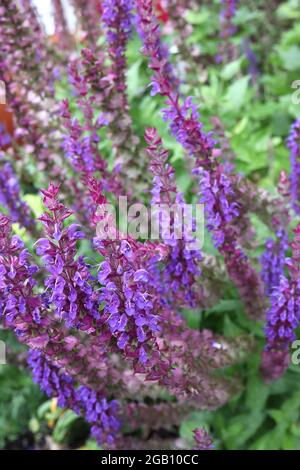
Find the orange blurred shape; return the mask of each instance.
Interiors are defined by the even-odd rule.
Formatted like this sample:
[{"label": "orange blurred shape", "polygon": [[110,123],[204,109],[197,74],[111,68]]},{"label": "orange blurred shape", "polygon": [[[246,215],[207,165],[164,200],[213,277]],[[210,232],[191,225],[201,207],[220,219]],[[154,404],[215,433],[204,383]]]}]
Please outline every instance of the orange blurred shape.
[{"label": "orange blurred shape", "polygon": [[[1,126],[11,138],[13,138],[14,132],[14,125],[13,116],[12,112],[8,111],[7,108],[6,104],[0,104],[0,124]],[[0,147],[1,150],[5,150],[10,147],[11,143],[7,145],[2,146],[4,147]]]},{"label": "orange blurred shape", "polygon": [[54,44],[58,44],[59,42],[59,38],[57,34],[54,34],[50,36],[49,35],[50,41],[51,42]]}]

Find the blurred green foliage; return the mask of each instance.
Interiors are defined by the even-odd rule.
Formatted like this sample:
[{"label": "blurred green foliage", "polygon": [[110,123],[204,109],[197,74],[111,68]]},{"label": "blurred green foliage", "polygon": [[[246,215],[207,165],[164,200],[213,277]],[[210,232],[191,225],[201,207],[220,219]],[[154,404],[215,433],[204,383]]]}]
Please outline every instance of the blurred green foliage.
[{"label": "blurred green foliage", "polygon": [[0,340],[5,341],[8,364],[0,365],[0,448],[26,434],[30,431],[29,426],[29,422],[35,414],[38,407],[43,402],[43,396],[38,387],[33,383],[31,378],[26,369],[16,361],[16,365],[10,364],[10,362],[14,362],[10,357],[9,352],[13,351],[13,355],[18,355],[19,361],[24,350],[9,333],[0,330]]}]

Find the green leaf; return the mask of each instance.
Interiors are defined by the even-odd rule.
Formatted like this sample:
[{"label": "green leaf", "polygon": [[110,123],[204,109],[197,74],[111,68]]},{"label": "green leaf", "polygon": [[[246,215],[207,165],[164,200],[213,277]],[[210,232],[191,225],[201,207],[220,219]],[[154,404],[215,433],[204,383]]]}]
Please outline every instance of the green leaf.
[{"label": "green leaf", "polygon": [[244,308],[243,307],[243,303],[241,301],[237,300],[221,300],[218,304],[214,306],[207,310],[207,312],[211,314],[220,313],[226,313],[234,311],[239,311]]},{"label": "green leaf", "polygon": [[27,201],[27,203],[32,210],[34,214],[37,218],[41,216],[43,214],[44,210],[42,199],[39,195],[27,194],[23,196],[23,198],[26,203]]},{"label": "green leaf", "polygon": [[279,49],[279,55],[281,58],[283,63],[283,67],[287,70],[291,71],[298,70],[300,67],[300,48],[296,45],[294,45],[289,48],[290,49],[284,50]]},{"label": "green leaf", "polygon": [[140,89],[142,85],[141,78],[140,69],[142,64],[142,60],[140,59],[133,63],[129,69],[127,71],[127,88],[129,99],[131,99],[139,95],[140,95]]},{"label": "green leaf", "polygon": [[228,111],[239,111],[241,107],[245,104],[246,98],[249,82],[249,76],[245,76],[234,81],[234,82],[228,89],[227,93],[225,97],[225,109]]},{"label": "green leaf", "polygon": [[249,118],[248,116],[244,116],[237,124],[234,128],[233,133],[239,135],[237,134],[241,134],[246,128],[249,122]]},{"label": "green leaf", "polygon": [[225,80],[229,80],[233,78],[240,70],[241,66],[241,59],[237,59],[237,60],[231,62],[227,64],[226,64],[221,73],[221,77]]},{"label": "green leaf", "polygon": [[55,426],[53,433],[53,438],[57,443],[61,443],[65,441],[70,433],[70,429],[74,422],[78,420],[79,419],[77,415],[72,411],[68,410],[62,414],[58,420]]},{"label": "green leaf", "polygon": [[286,2],[281,5],[279,5],[277,12],[277,16],[281,19],[286,19],[291,20],[295,19],[300,18],[300,9],[299,0],[291,0],[287,2]]}]

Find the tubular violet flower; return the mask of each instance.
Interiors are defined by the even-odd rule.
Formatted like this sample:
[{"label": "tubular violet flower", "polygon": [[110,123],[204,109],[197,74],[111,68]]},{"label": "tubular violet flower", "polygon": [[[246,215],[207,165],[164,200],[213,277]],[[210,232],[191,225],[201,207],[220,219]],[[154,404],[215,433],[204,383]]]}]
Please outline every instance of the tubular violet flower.
[{"label": "tubular violet flower", "polygon": [[291,201],[293,208],[298,216],[300,213],[300,157],[300,119],[297,119],[294,123],[291,128],[290,134],[287,141],[287,145],[290,151],[290,162],[291,168],[290,181]]},{"label": "tubular violet flower", "polygon": [[99,445],[107,444],[109,446],[113,445],[116,435],[120,429],[121,423],[118,416],[119,406],[116,400],[109,402],[105,399],[98,397],[96,392],[84,386],[77,387],[73,379],[66,374],[61,372],[58,368],[45,358],[41,352],[37,351],[30,351],[28,358],[28,363],[33,373],[34,381],[38,383],[43,391],[50,397],[57,397],[59,406],[69,408],[73,410],[78,414],[86,418],[87,422],[91,424],[91,433],[96,439]]},{"label": "tubular violet flower", "polygon": [[72,213],[62,204],[57,199],[57,195],[60,187],[50,184],[48,190],[42,190],[44,203],[48,211],[43,214],[40,219],[44,225],[47,238],[42,238],[37,241],[36,246],[37,255],[41,256],[50,275],[45,282],[46,287],[52,291],[49,301],[56,305],[58,318],[63,318],[66,322],[67,326],[75,326],[81,329],[89,329],[92,325],[93,319],[99,319],[99,306],[97,295],[93,290],[91,283],[92,277],[87,266],[82,257],[75,259],[77,241],[85,237],[77,224],[72,224],[67,227],[63,227],[63,222],[70,217]]}]

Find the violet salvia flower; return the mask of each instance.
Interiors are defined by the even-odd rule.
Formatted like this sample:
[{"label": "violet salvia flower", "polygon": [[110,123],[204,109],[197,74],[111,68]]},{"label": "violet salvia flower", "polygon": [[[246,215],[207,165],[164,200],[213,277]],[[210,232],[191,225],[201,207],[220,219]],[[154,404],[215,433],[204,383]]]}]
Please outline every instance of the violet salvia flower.
[{"label": "violet salvia flower", "polygon": [[279,285],[280,279],[284,272],[284,268],[285,262],[286,252],[288,248],[288,235],[286,229],[280,229],[275,233],[276,239],[268,239],[265,244],[265,250],[261,258],[262,271],[261,274],[265,287],[265,291],[267,295],[271,294],[273,288]]},{"label": "violet salvia flower", "polygon": [[294,123],[291,128],[290,134],[287,141],[287,145],[290,151],[290,162],[291,166],[290,183],[291,198],[292,206],[298,216],[300,213],[300,119],[297,119]]},{"label": "violet salvia flower", "polygon": [[213,174],[201,167],[195,168],[194,173],[200,176],[200,193],[201,195],[200,202],[205,205],[205,212],[207,220],[207,227],[212,232],[212,236],[215,246],[223,251],[228,251],[230,244],[232,249],[236,249],[236,241],[233,233],[229,226],[232,221],[239,216],[239,210],[238,203],[234,202],[234,192],[229,178],[226,174],[221,172],[221,167],[217,167],[217,171]]},{"label": "violet salvia flower", "polygon": [[145,138],[147,145],[147,153],[150,158],[149,168],[153,176],[153,187],[151,191],[152,197],[151,204],[160,204],[165,203],[168,205],[175,203],[177,191],[177,187],[175,179],[175,169],[167,162],[169,157],[168,151],[163,148],[162,141],[155,128],[148,128],[145,132]]},{"label": "violet salvia flower", "polygon": [[64,227],[63,222],[73,213],[56,199],[60,187],[50,184],[48,190],[41,190],[44,197],[44,204],[48,211],[39,218],[44,225],[47,238],[43,238],[37,241],[37,254],[41,256],[50,275],[45,282],[46,286],[51,292],[49,300],[55,304],[58,317],[63,318],[66,322],[67,326],[75,326],[81,329],[89,329],[92,325],[93,320],[99,319],[97,296],[91,285],[91,281],[92,277],[87,266],[82,257],[75,259],[77,251],[76,248],[77,241],[84,238],[84,233],[80,231],[80,227],[75,224]]},{"label": "violet salvia flower", "polygon": [[[200,267],[201,255],[200,250],[196,249],[192,250],[190,245],[192,242],[196,243],[191,234],[187,234],[187,227],[184,227],[183,233],[178,234],[181,239],[177,239],[176,234],[178,227],[175,226],[177,220],[173,220],[171,226],[172,231],[170,239],[164,239],[164,243],[170,247],[168,259],[164,261],[162,269],[154,265],[154,272],[157,277],[157,286],[160,290],[160,295],[164,302],[171,303],[174,309],[176,303],[182,306],[186,304],[192,307],[198,305],[201,298],[201,288],[195,285],[201,273]],[[163,148],[162,141],[158,134],[156,129],[147,129],[145,135],[145,139],[148,145],[147,152],[151,160],[149,166],[150,170],[153,175],[152,204],[166,206],[169,210],[173,207],[182,214],[184,210],[184,204],[183,195],[178,192],[175,177],[175,172],[171,165],[167,163],[168,157],[168,152]],[[164,213],[158,207],[156,217],[164,217]],[[180,226],[180,232],[182,232],[182,227]]]},{"label": "violet salvia flower", "polygon": [[[266,340],[266,350],[262,358],[262,371],[266,379],[278,378],[279,374],[284,372],[288,365],[289,347],[296,337],[295,332],[300,320],[300,292],[299,288],[300,272],[299,268],[300,254],[300,224],[294,231],[295,235],[294,240],[291,244],[292,252],[292,257],[286,260],[286,265],[290,273],[289,278],[283,275],[281,277],[278,286],[273,289],[270,298],[270,307],[267,313],[267,321],[265,330]],[[276,369],[273,374],[269,368],[276,364]]]},{"label": "violet salvia flower", "polygon": [[99,140],[98,132],[103,126],[107,124],[102,114],[97,117],[93,106],[95,101],[95,97],[92,93],[89,97],[87,80],[83,75],[82,64],[77,61],[72,61],[69,66],[69,78],[77,94],[77,104],[83,115],[83,120],[82,124],[76,119],[72,119],[69,103],[66,99],[61,102],[61,115],[64,120],[64,124],[68,134],[64,136],[64,148],[66,155],[71,161],[76,172],[79,172],[85,186],[90,176],[98,176],[103,182],[103,189],[120,195],[121,190],[121,185],[117,178],[117,175],[108,171],[107,163],[99,152]]},{"label": "violet salvia flower", "polygon": [[146,270],[142,268],[137,256],[133,251],[135,247],[130,244],[127,240],[123,240],[118,246],[111,245],[110,249],[105,242],[96,241],[96,247],[103,255],[106,251],[106,261],[101,263],[98,280],[104,286],[101,290],[100,300],[105,302],[104,314],[107,318],[108,324],[112,333],[117,339],[117,344],[120,349],[129,354],[132,346],[136,343],[135,347],[131,353],[135,355],[143,364],[148,362],[148,353],[151,357],[152,351],[151,339],[155,339],[155,333],[159,331],[159,324],[158,326],[159,314],[155,312],[151,293],[147,288],[147,283],[150,277]]},{"label": "violet salvia flower", "polygon": [[11,144],[11,138],[7,130],[1,122],[0,125],[0,150],[3,150]]},{"label": "violet salvia flower", "polygon": [[176,94],[177,92],[177,87],[172,87],[174,79],[172,72],[172,68],[169,63],[162,45],[160,28],[153,13],[153,9],[152,0],[137,0],[138,21],[136,26],[143,43],[142,53],[151,59],[149,66],[150,69],[154,71],[154,74],[152,78],[152,88],[151,95],[154,95],[158,93],[167,97],[171,90]]},{"label": "violet salvia flower", "polygon": [[95,438],[99,444],[105,443],[109,446],[113,445],[117,435],[121,427],[121,422],[118,415],[119,411],[119,404],[116,400],[108,401],[104,398],[99,398],[99,395],[94,391],[86,387],[82,386],[76,390],[76,399],[79,403],[75,408],[75,410],[79,409],[86,419],[91,425],[91,433]]},{"label": "violet salvia flower", "polygon": [[[29,345],[30,347],[39,349],[47,346],[50,340],[47,329],[51,321],[49,317],[44,315],[48,301],[43,295],[37,295],[34,291],[37,284],[34,275],[39,273],[39,268],[31,262],[30,256],[28,252],[24,247],[24,243],[16,236],[11,234],[11,224],[8,218],[0,213],[0,268],[1,316],[6,326],[14,330],[20,341]],[[62,340],[62,335],[66,332],[62,329],[59,338],[60,343]],[[52,325],[53,333],[55,329]]]},{"label": "violet salvia flower", "polygon": [[107,175],[105,173],[107,167],[107,163],[102,158],[98,150],[99,137],[97,136],[97,132],[100,128],[92,124],[92,119],[94,118],[94,114],[90,99],[86,96],[87,92],[85,83],[81,77],[74,62],[69,66],[69,75],[71,79],[71,83],[75,85],[76,89],[80,95],[79,101],[80,107],[84,109],[85,118],[85,122],[82,126],[77,119],[72,119],[69,103],[67,100],[62,101],[60,113],[64,121],[65,128],[69,132],[64,137],[63,147],[66,155],[70,160],[75,171],[80,173],[81,177],[85,178],[99,171],[102,178]]},{"label": "violet salvia flower", "polygon": [[108,53],[111,60],[111,72],[114,76],[116,88],[121,93],[119,98],[123,97],[123,106],[127,108],[127,98],[125,93],[124,93],[126,85],[125,75],[126,63],[125,53],[127,44],[132,32],[133,16],[133,10],[134,4],[132,0],[114,0],[111,2],[108,0],[104,0],[102,4],[103,11],[102,14],[102,21],[105,29],[108,48]]},{"label": "violet salvia flower", "polygon": [[[258,274],[251,265],[249,261],[238,245],[238,237],[233,223],[239,215],[239,207],[237,203],[231,179],[224,171],[218,160],[219,152],[214,149],[214,142],[210,134],[205,134],[199,121],[199,115],[191,97],[186,98],[181,105],[179,96],[171,87],[166,61],[162,60],[158,45],[160,37],[158,24],[153,14],[151,0],[138,0],[137,5],[140,27],[143,32],[144,47],[143,52],[149,59],[150,63],[149,67],[155,72],[152,81],[154,92],[166,97],[166,107],[163,111],[164,119],[169,122],[170,131],[187,152],[196,159],[194,173],[199,176],[200,202],[205,204],[205,212],[208,228],[211,232],[215,245],[224,257],[228,272],[231,278],[236,285],[250,315],[257,317],[263,315],[264,305],[263,286]],[[252,296],[255,292],[255,300]]]},{"label": "violet salvia flower", "polygon": [[[113,69],[113,61],[108,68],[105,64],[108,56],[103,51],[96,55],[91,49],[82,49],[81,54],[81,59],[76,62],[72,62],[69,69],[70,80],[78,97],[77,104],[83,116],[83,123],[70,119],[71,115],[65,103],[62,115],[65,119],[65,126],[68,130],[68,135],[65,139],[65,145],[74,163],[84,168],[86,164],[82,161],[81,154],[76,154],[76,147],[80,146],[83,151],[83,142],[87,148],[82,153],[99,174],[92,174],[90,170],[89,176],[101,177],[103,184],[103,189],[118,194],[124,194],[124,186],[129,195],[133,192],[133,187],[138,191],[138,175],[141,176],[141,168],[143,164],[142,154],[138,151],[139,140],[134,134],[132,128],[132,121],[130,116],[126,93],[125,74],[125,64],[123,71]],[[117,157],[112,172],[107,172],[107,163],[99,153],[99,139],[97,131],[104,127],[107,128],[106,136],[110,139]],[[84,143],[81,136],[84,131],[85,138]],[[129,182],[134,179],[134,185]],[[120,85],[124,79],[124,85]],[[115,59],[111,57],[111,62]]]},{"label": "violet salvia flower", "polygon": [[[168,72],[168,77],[170,82],[174,90],[178,91],[179,86],[181,81],[176,77],[175,71],[172,65],[169,60],[170,56],[169,50],[167,44],[162,41],[161,34],[155,34],[153,37],[154,42],[152,47],[155,47],[160,60],[165,62],[165,73]],[[135,22],[135,26],[140,37],[144,44],[144,29],[140,27],[140,23],[136,17]],[[169,9],[174,13],[176,10],[176,5],[169,5]],[[153,87],[150,95],[155,95],[157,92],[155,88],[155,84],[153,83]],[[158,3],[154,3],[154,7],[158,7]],[[181,36],[183,32],[181,29],[181,33],[176,36]],[[183,22],[185,20],[182,18]]]},{"label": "violet salvia flower", "polygon": [[243,50],[248,62],[248,71],[251,77],[251,80],[253,85],[257,85],[259,74],[259,70],[258,63],[256,55],[251,46],[250,41],[249,39],[245,38],[243,41]]},{"label": "violet salvia flower", "polygon": [[220,43],[218,61],[226,61],[228,62],[234,59],[235,51],[234,47],[230,41],[231,37],[236,33],[236,27],[233,22],[234,17],[235,17],[238,0],[219,0],[223,6],[220,15]]},{"label": "violet salvia flower", "polygon": [[[190,96],[180,105],[178,94],[173,92],[170,85],[166,61],[162,60],[158,46],[159,34],[158,25],[152,11],[152,2],[148,0],[138,0],[138,10],[140,18],[140,26],[143,32],[144,40],[143,53],[150,58],[150,68],[154,70],[152,82],[155,92],[167,97],[167,107],[163,111],[164,119],[169,122],[171,132],[184,149],[197,159],[197,167],[195,173],[200,174],[202,185],[203,201],[207,206],[207,215],[211,230],[215,230],[213,235],[216,245],[222,245],[224,237],[222,233],[221,214],[214,214],[215,197],[216,191],[220,192],[219,203],[222,209],[224,219],[228,222],[238,216],[238,205],[232,201],[233,192],[229,178],[223,174],[213,153],[214,147],[214,142],[210,134],[203,133],[197,110]],[[215,170],[215,174],[211,175],[211,170]]]},{"label": "violet salvia flower", "polygon": [[[128,1],[122,0],[114,0],[111,2],[107,0],[103,0],[102,5],[102,20],[106,28],[106,36],[110,49],[110,54],[114,55],[116,60],[120,59],[124,61],[124,46],[131,34],[132,29],[134,1],[132,0]],[[124,68],[124,62],[119,65]]]},{"label": "violet salvia flower", "polygon": [[[133,0],[104,0],[102,4],[102,22],[106,33],[107,53],[110,63],[108,69],[104,70],[98,62],[98,73],[96,86],[101,93],[102,101],[101,106],[108,123],[108,136],[111,140],[115,156],[115,162],[121,177],[127,187],[127,192],[132,193],[133,181],[135,190],[139,189],[140,181],[145,178],[145,157],[140,146],[140,140],[133,130],[133,125],[129,110],[129,105],[126,90],[126,49],[128,41],[132,33],[134,16],[133,14],[134,4]],[[94,69],[93,64],[97,65],[92,55],[85,51],[84,55],[88,76],[93,70],[92,79],[94,75]]]},{"label": "violet salvia flower", "polygon": [[81,64],[77,61],[72,61],[69,66],[69,74],[70,80],[77,95],[77,105],[83,116],[80,123],[78,119],[72,118],[70,107],[68,100],[62,100],[60,114],[63,119],[65,128],[67,132],[64,136],[63,148],[67,157],[76,173],[70,181],[74,194],[79,196],[72,199],[74,200],[72,207],[80,223],[87,227],[91,226],[92,215],[95,209],[92,199],[87,189],[87,182],[90,177],[97,177],[102,180],[103,191],[113,193],[117,196],[123,194],[122,185],[117,172],[108,170],[107,162],[102,156],[99,150],[99,141],[98,132],[103,126],[105,122],[102,118],[103,116],[96,117],[94,107],[95,95],[88,96],[88,85],[85,77],[82,76]]},{"label": "violet salvia flower", "polygon": [[11,164],[7,161],[3,161],[0,158],[0,204],[7,209],[9,217],[13,222],[18,223],[23,227],[34,233],[35,231],[35,224],[30,212],[29,206],[22,200],[20,192],[20,186],[17,177]]},{"label": "violet salvia flower", "polygon": [[[116,233],[115,237],[107,239],[99,236],[94,240],[95,248],[105,259],[100,265],[98,280],[102,286],[100,300],[105,303],[101,316],[106,320],[111,332],[117,340],[117,344],[127,357],[131,357],[142,364],[149,366],[158,353],[156,338],[159,328],[160,312],[155,307],[155,299],[153,290],[149,284],[150,274],[145,268],[150,258],[157,257],[159,248],[152,244],[142,244],[128,237],[123,239],[121,235]],[[90,181],[90,190],[95,202],[99,204],[95,218],[95,222],[103,226],[111,224],[105,205],[106,200],[101,193],[101,185],[95,180]],[[113,231],[116,227],[109,227]]]},{"label": "violet salvia flower", "polygon": [[121,426],[120,420],[118,416],[119,410],[118,402],[114,400],[109,402],[105,398],[100,398],[98,394],[84,385],[76,388],[76,384],[72,378],[53,364],[39,351],[30,351],[28,357],[28,364],[32,371],[34,380],[49,397],[57,397],[59,407],[67,407],[73,410],[79,415],[83,416],[91,425],[91,433],[96,439],[99,445],[107,444],[112,445]]},{"label": "violet salvia flower", "polygon": [[223,6],[223,8],[220,15],[221,26],[222,28],[221,33],[221,37],[223,38],[227,38],[231,36],[235,33],[236,29],[236,28],[232,22],[236,12],[236,8],[238,1],[236,0],[220,0],[220,1]]},{"label": "violet salvia flower", "polygon": [[[12,327],[18,336],[23,336],[27,333],[24,331],[29,329],[25,326],[25,330],[16,324],[15,320],[19,318],[24,318],[26,324],[30,326],[30,322],[39,324],[41,320],[41,313],[42,301],[41,297],[35,296],[33,292],[36,282],[33,276],[39,271],[38,267],[29,263],[29,255],[27,251],[24,247],[24,243],[16,236],[11,236],[11,226],[8,218],[0,214],[0,278],[1,300],[1,315],[5,320],[5,324]],[[43,341],[41,336],[41,342]]]},{"label": "violet salvia flower", "polygon": [[277,287],[273,289],[270,300],[271,306],[267,314],[267,323],[266,327],[267,347],[269,349],[287,350],[289,346],[295,338],[295,330],[299,322],[299,300],[297,294],[297,286],[291,284],[285,276],[282,276]]},{"label": "violet salvia flower", "polygon": [[[20,73],[20,77],[14,77],[19,80],[26,74],[29,84],[35,92],[40,93],[42,97],[47,93],[52,92],[52,85],[49,84],[49,77],[51,77],[51,68],[53,65],[49,58],[49,54],[41,28],[37,29],[34,18],[31,19],[31,12],[26,8],[21,10],[14,1],[3,0],[1,4],[1,41],[3,41],[3,46],[1,50],[0,58],[3,69],[2,72],[5,76],[9,68],[10,77]],[[16,43],[19,49],[16,49]]]},{"label": "violet salvia flower", "polygon": [[20,239],[16,236],[12,236],[10,223],[7,217],[1,215],[0,220],[0,316],[4,326],[14,331],[20,341],[35,350],[41,351],[55,365],[77,380],[82,385],[93,386],[97,383],[99,396],[105,397],[108,389],[112,391],[116,389],[121,393],[127,377],[122,378],[124,368],[120,362],[112,359],[109,354],[116,349],[111,341],[111,336],[103,324],[95,336],[91,334],[96,330],[92,328],[80,332],[80,336],[74,331],[72,335],[58,319],[55,314],[56,306],[50,303],[48,292],[39,295],[35,274],[38,279],[40,272],[38,267],[32,263],[31,258]]},{"label": "violet salvia flower", "polygon": [[268,296],[271,294],[273,287],[276,287],[279,283],[280,279],[284,274],[284,269],[286,254],[286,252],[289,246],[288,241],[288,233],[287,229],[291,220],[290,213],[290,187],[288,179],[285,172],[281,172],[278,187],[278,192],[281,196],[282,200],[278,199],[277,212],[274,212],[271,221],[273,230],[275,233],[275,239],[267,239],[265,246],[265,251],[262,256],[260,261],[262,266],[261,276],[265,286],[265,291]]},{"label": "violet salvia flower", "polygon": [[[145,245],[123,239],[117,246],[116,257],[109,256],[110,250],[113,254],[114,247],[108,242],[99,247],[101,254],[115,263],[108,267],[102,263],[99,276],[101,281],[115,271],[124,285],[119,284],[117,276],[104,284],[106,289],[117,296],[116,306],[120,300],[125,304],[129,327],[125,332],[134,339],[134,343],[126,351],[127,358],[134,360],[134,371],[144,373],[149,380],[155,380],[179,398],[188,399],[200,406],[214,407],[228,399],[233,390],[221,379],[213,377],[211,371],[232,361],[231,347],[222,340],[218,340],[207,333],[187,329],[181,317],[161,311],[157,302],[155,290],[144,286],[147,275],[144,268],[145,262],[161,247]],[[92,387],[97,386],[99,401],[107,396],[107,390],[117,390],[123,395],[128,375],[122,374],[122,363],[109,353],[118,351],[112,342],[110,329],[114,328],[114,324],[109,325],[110,318],[101,312],[101,322],[96,322],[100,327],[97,332],[92,328],[86,331],[87,336],[76,336],[76,331],[71,335],[57,319],[55,300],[51,306],[50,295],[35,295],[33,291],[34,286],[33,273],[30,263],[22,252],[22,243],[15,246],[9,235],[10,229],[8,219],[4,218],[0,228],[0,255],[2,279],[0,288],[2,293],[13,294],[12,298],[5,298],[6,307],[3,312],[6,325],[14,329],[20,340],[32,348],[40,350],[48,361],[81,385]],[[149,333],[150,328],[144,322],[150,320],[145,307],[150,308],[147,297],[148,291],[151,296],[150,300],[154,307],[153,314],[159,311],[162,327],[151,337]],[[45,194],[46,204],[57,210],[57,202],[53,200],[53,187],[50,192]],[[93,185],[94,196],[98,204],[103,204],[104,199],[99,192],[99,187]],[[141,342],[147,357],[136,344]],[[11,272],[16,265],[17,275],[13,277]],[[49,219],[44,216],[44,223],[51,225]],[[15,309],[18,301],[23,308]],[[93,433],[98,434],[98,422]],[[21,302],[24,294],[26,299],[25,305]],[[111,302],[108,309],[114,308],[114,302]],[[44,249],[50,240],[42,243]],[[55,233],[59,236],[59,223]],[[136,331],[141,326],[146,330]],[[101,405],[106,410],[105,400]],[[176,363],[176,369],[169,366]],[[116,339],[122,338],[117,332]],[[112,285],[115,281],[117,288]],[[114,314],[114,310],[107,313]],[[143,343],[145,333],[147,337]]]},{"label": "violet salvia flower", "polygon": [[21,141],[26,148],[26,156],[36,160],[38,169],[42,172],[46,169],[52,177],[63,177],[64,172],[60,158],[60,145],[58,141],[57,128],[55,128],[56,118],[56,106],[53,100],[54,91],[53,86],[53,73],[54,67],[51,53],[47,45],[46,36],[35,20],[31,22],[31,10],[26,7],[21,10],[13,0],[3,0],[0,7],[0,40],[3,45],[0,52],[1,78],[5,83],[9,109],[13,111],[16,127],[13,142],[13,147],[17,147],[17,143]]},{"label": "violet salvia flower", "polygon": [[90,136],[84,135],[84,131],[77,120],[73,120],[68,127],[70,134],[65,136],[64,141],[64,150],[66,155],[71,161],[73,168],[84,175],[90,175],[94,173],[100,168],[101,174],[105,167],[99,168],[95,160],[94,150],[95,148],[94,143],[96,143],[91,140]]},{"label": "violet salvia flower", "polygon": [[[64,364],[75,364],[77,359],[77,365],[80,356],[76,347],[77,339],[69,336],[62,325],[58,325],[49,314],[47,296],[36,294],[35,289],[37,285],[35,277],[39,272],[39,268],[31,262],[30,255],[24,248],[23,242],[16,236],[12,236],[9,218],[1,215],[0,220],[0,269],[1,317],[5,326],[13,330],[20,341],[34,349],[43,350],[58,361],[62,358]],[[72,348],[73,352],[69,361],[67,357]],[[79,372],[77,366],[76,375]]]},{"label": "violet salvia flower", "polygon": [[42,391],[50,397],[58,397],[58,405],[63,408],[68,407],[72,408],[72,406],[75,401],[75,394],[74,383],[71,377],[64,373],[60,373],[59,367],[51,366],[51,364],[39,350],[29,350],[28,356],[27,358],[28,364],[32,372],[34,382],[38,383]]},{"label": "violet salvia flower", "polygon": [[212,439],[204,428],[197,428],[193,430],[194,435],[194,439],[196,443],[196,447],[195,450],[209,450],[213,449],[213,443]]}]

